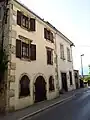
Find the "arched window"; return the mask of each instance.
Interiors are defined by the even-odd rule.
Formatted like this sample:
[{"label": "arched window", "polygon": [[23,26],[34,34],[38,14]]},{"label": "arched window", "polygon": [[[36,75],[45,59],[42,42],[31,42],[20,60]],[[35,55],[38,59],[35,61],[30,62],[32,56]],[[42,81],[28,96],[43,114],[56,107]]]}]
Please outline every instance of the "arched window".
[{"label": "arched window", "polygon": [[20,92],[19,97],[25,97],[30,95],[30,88],[29,90],[30,81],[28,77],[28,76],[25,75],[21,78],[20,83]]},{"label": "arched window", "polygon": [[49,91],[53,91],[55,89],[54,84],[54,78],[51,76],[50,75],[49,82]]}]

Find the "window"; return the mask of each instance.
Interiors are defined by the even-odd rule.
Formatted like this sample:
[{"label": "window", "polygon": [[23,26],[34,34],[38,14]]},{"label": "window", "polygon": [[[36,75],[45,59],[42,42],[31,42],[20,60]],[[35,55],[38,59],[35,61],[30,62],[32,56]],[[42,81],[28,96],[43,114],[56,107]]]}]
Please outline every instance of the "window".
[{"label": "window", "polygon": [[30,88],[29,90],[30,81],[28,77],[28,76],[25,75],[21,78],[20,83],[20,92],[19,97],[25,97],[30,95]]},{"label": "window", "polygon": [[24,15],[23,14],[22,12],[18,11],[17,12],[17,24],[20,26],[24,26],[22,27],[27,28],[27,30],[31,31],[35,31],[36,27],[36,22],[34,18],[30,18]]},{"label": "window", "polygon": [[35,19],[31,18],[30,19],[30,29],[31,31],[35,31],[36,26],[35,25]]},{"label": "window", "polygon": [[47,49],[47,64],[53,65],[53,50],[48,48]]},{"label": "window", "polygon": [[29,22],[28,17],[27,17],[24,15],[23,14],[22,21],[22,26],[28,29],[29,27]]},{"label": "window", "polygon": [[54,42],[53,39],[53,33],[45,28],[44,29],[44,38],[49,40],[53,43]]},{"label": "window", "polygon": [[79,74],[75,73],[75,79],[78,79],[78,75]]},{"label": "window", "polygon": [[72,85],[72,73],[73,72],[69,71],[70,81],[70,85]]},{"label": "window", "polygon": [[70,56],[70,50],[71,49],[67,48],[67,60],[70,61],[71,61]]},{"label": "window", "polygon": [[60,46],[60,52],[61,54],[60,55],[61,59],[65,59],[64,56],[64,47],[61,43]]},{"label": "window", "polygon": [[36,45],[32,44],[27,44],[23,42],[22,41],[17,39],[16,42],[16,57],[19,58],[24,58],[32,60],[36,60]]},{"label": "window", "polygon": [[22,57],[27,58],[29,58],[29,44],[27,44],[22,42]]},{"label": "window", "polygon": [[50,76],[49,81],[49,91],[53,91],[55,89],[54,86],[54,80],[52,76]]}]

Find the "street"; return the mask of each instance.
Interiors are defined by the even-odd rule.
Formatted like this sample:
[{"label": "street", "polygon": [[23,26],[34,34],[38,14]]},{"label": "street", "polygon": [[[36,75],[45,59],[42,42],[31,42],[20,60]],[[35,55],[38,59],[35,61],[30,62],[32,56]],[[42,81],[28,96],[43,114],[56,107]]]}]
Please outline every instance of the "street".
[{"label": "street", "polygon": [[32,117],[33,118],[28,118],[24,120],[90,120],[90,89],[86,92],[76,94],[75,98],[74,96],[73,99],[70,100],[62,103],[58,105],[57,105],[54,107],[42,112],[42,113],[39,114]]}]

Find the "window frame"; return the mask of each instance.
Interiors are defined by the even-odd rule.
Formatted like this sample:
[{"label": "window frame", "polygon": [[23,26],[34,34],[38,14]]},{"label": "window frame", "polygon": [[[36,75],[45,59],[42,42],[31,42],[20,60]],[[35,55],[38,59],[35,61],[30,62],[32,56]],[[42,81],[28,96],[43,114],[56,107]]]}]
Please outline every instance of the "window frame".
[{"label": "window frame", "polygon": [[[31,42],[29,43],[23,42],[22,40],[16,39],[16,58],[19,58],[23,60],[34,61],[36,61],[36,45],[35,44],[31,44]],[[33,51],[31,47],[31,46],[35,46]],[[26,48],[25,51],[23,51],[23,47]],[[32,60],[31,55],[33,55],[33,59]],[[18,48],[19,49],[19,53],[18,50]],[[25,52],[26,50],[26,54]],[[24,52],[24,54],[22,53]],[[18,42],[19,42],[19,43],[18,44]],[[20,47],[21,48],[19,48],[19,47]]]},{"label": "window frame", "polygon": [[48,40],[49,42],[54,43],[54,39],[53,34],[51,31],[46,28],[44,28],[44,39]]},{"label": "window frame", "polygon": [[64,60],[65,60],[64,51],[64,45],[60,43],[60,58]]},{"label": "window frame", "polygon": [[[29,53],[30,49],[29,48],[29,44],[28,44],[24,42],[22,42],[21,49],[22,47],[21,51],[22,55],[22,58],[27,58],[28,60],[29,56]],[[24,51],[23,49],[24,47]]]},{"label": "window frame", "polygon": [[[31,95],[30,92],[31,94],[30,87],[30,80],[28,76],[27,75],[23,75],[20,80],[19,83],[19,87],[20,85],[19,90],[19,99],[27,97]],[[23,85],[26,80],[23,79],[23,77],[27,77],[28,78],[27,81],[28,79],[27,84],[26,86],[29,86],[27,87],[23,86]],[[28,93],[26,96],[25,93],[22,92],[27,90],[25,89],[27,89]],[[22,84],[21,82],[22,80]],[[23,89],[24,89],[24,90],[23,91]],[[23,94],[25,95],[22,95]]]},{"label": "window frame", "polygon": [[[55,87],[54,80],[53,76],[50,76],[49,79],[49,92],[51,92],[55,91]],[[50,80],[50,78],[51,78],[51,79]]]},{"label": "window frame", "polygon": [[[53,65],[53,49],[46,47],[47,59],[47,65]],[[48,52],[51,52],[51,54],[48,58]],[[49,60],[50,58],[50,62]]]},{"label": "window frame", "polygon": [[[35,33],[36,29],[36,19],[35,18],[31,18],[25,15],[24,14],[22,11],[17,10],[17,25],[18,25],[23,28],[27,30],[28,31],[34,31]],[[19,22],[19,23],[18,24],[18,22]],[[31,24],[31,22],[32,22],[32,23]],[[33,24],[33,25],[32,26],[32,24]]]},{"label": "window frame", "polygon": [[71,62],[71,55],[70,50],[67,46],[67,61]]}]

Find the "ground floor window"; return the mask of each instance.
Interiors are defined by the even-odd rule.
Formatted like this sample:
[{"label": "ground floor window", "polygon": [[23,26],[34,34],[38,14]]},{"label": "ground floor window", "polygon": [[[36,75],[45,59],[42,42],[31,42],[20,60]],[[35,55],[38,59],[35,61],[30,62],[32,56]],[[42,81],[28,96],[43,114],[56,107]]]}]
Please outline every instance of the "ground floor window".
[{"label": "ground floor window", "polygon": [[54,84],[54,80],[53,76],[50,76],[49,81],[49,91],[53,91],[55,89]]},{"label": "ground floor window", "polygon": [[27,75],[25,75],[21,78],[20,83],[20,92],[19,97],[25,97],[30,95],[30,88],[29,90],[30,81]]}]

